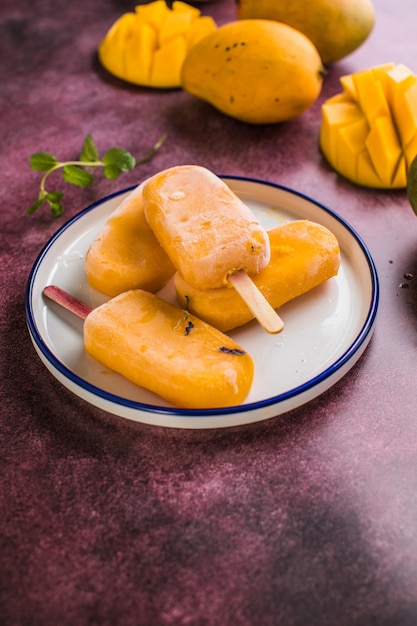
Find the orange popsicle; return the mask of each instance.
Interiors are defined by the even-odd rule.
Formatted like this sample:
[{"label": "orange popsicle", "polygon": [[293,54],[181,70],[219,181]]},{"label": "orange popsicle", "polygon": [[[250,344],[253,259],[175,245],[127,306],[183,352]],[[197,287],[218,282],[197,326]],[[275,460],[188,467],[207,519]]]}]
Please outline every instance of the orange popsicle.
[{"label": "orange popsicle", "polygon": [[111,370],[119,373],[132,382],[157,394],[178,407],[198,409],[233,406],[243,402],[250,390],[253,381],[254,367],[252,358],[234,341],[218,330],[185,311],[144,290],[131,290],[116,297],[95,309],[91,309],[55,286],[49,286],[44,289],[44,294],[84,319],[84,347],[89,354]]},{"label": "orange popsicle", "polygon": [[[298,220],[276,227],[268,232],[271,250],[271,261],[260,273],[253,277],[253,282],[273,307],[278,308],[287,302],[306,292],[337,274],[340,263],[340,251],[337,239],[327,228],[307,220]],[[234,289],[226,287],[208,290],[198,289],[188,283],[178,271],[174,279],[178,300],[181,305],[197,316],[224,332],[243,325],[253,319],[253,315],[243,300]]]},{"label": "orange popsicle", "polygon": [[143,191],[143,198],[145,215],[155,235],[175,266],[189,283],[200,289],[218,288],[226,285],[231,274],[243,269],[248,275],[255,275],[268,264],[270,257],[269,241],[266,232],[250,210],[221,179],[204,167],[193,165],[185,165],[170,168],[155,175],[146,181]]},{"label": "orange popsicle", "polygon": [[143,182],[127,196],[110,216],[96,239],[92,242],[86,256],[85,269],[89,283],[92,287],[105,294],[112,297],[130,289],[139,288],[154,292],[160,289],[174,274],[175,269],[169,258],[157,241],[144,215],[142,197]]},{"label": "orange popsicle", "polygon": [[238,292],[264,329],[271,333],[281,332],[284,323],[251,280],[251,276],[256,274],[268,264],[270,257],[270,248],[267,234],[252,212],[221,179],[204,167],[193,165],[173,167],[157,174],[147,181],[143,190],[143,198],[145,215],[158,240],[175,266],[189,283],[199,289],[217,288],[231,283]]}]

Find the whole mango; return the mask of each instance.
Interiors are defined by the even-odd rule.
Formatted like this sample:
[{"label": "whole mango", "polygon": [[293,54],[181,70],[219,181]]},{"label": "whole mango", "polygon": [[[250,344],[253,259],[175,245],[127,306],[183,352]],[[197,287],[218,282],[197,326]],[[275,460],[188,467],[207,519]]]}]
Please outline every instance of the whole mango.
[{"label": "whole mango", "polygon": [[358,48],[367,38],[373,29],[375,18],[375,12],[371,0],[313,0],[307,3],[303,0],[247,0],[238,0],[238,19],[269,19],[288,24],[302,32],[314,43],[321,57],[322,62],[326,65],[344,58]]},{"label": "whole mango", "polygon": [[292,119],[300,115],[315,102],[321,91],[323,76],[322,62],[316,48],[306,36],[289,26],[268,20],[242,20],[228,23],[209,34],[192,47],[187,54],[182,67],[181,80],[183,89],[193,95],[208,102],[223,113],[244,122],[256,124],[276,123]]}]

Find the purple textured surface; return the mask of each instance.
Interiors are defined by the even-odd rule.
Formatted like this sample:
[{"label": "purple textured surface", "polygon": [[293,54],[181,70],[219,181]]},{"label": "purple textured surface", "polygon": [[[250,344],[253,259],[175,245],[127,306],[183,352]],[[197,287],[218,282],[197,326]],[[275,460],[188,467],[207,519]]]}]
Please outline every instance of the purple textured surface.
[{"label": "purple textured surface", "polygon": [[[0,537],[0,625],[5,626],[141,625],[304,626],[415,626],[417,622],[417,418],[416,367],[417,325],[417,221],[403,191],[380,192],[354,187],[330,170],[317,150],[321,102],[338,91],[340,75],[388,61],[403,62],[417,73],[416,0],[374,0],[378,19],[371,37],[358,51],[329,69],[319,101],[299,119],[277,126],[253,127],[228,118],[179,90],[155,91],[127,85],[103,73],[96,60],[96,46],[115,19],[135,3],[3,0],[0,15],[1,288]],[[135,424],[95,409],[64,389],[43,367],[32,346],[26,328],[24,299],[27,276],[42,245],[66,220],[93,201],[164,168],[181,163],[200,163],[219,173],[250,176],[290,186],[313,197],[340,213],[362,236],[374,257],[381,282],[380,306],[374,338],[360,361],[334,388],[302,408],[258,424],[217,431],[179,431]],[[31,217],[23,214],[35,198],[39,175],[28,168],[29,155],[41,149],[63,158],[75,158],[85,135],[91,132],[101,151],[117,144],[140,156],[165,132],[168,140],[154,160],[113,183],[100,177],[90,189],[66,188],[66,215],[54,221],[46,209]],[[218,0],[202,7],[221,23],[235,18],[234,0]]]}]

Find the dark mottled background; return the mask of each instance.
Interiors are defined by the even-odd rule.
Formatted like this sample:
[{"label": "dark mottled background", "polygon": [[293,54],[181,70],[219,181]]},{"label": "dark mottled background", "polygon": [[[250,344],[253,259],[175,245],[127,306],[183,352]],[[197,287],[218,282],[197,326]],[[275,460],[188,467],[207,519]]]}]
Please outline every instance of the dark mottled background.
[{"label": "dark mottled background", "polygon": [[[135,4],[123,1],[2,0],[0,15],[1,288],[0,545],[0,626],[166,625],[241,626],[413,626],[417,624],[417,402],[416,383],[417,221],[403,192],[378,192],[354,187],[330,171],[317,150],[321,102],[338,90],[338,76],[387,61],[404,62],[417,72],[416,0],[375,0],[378,21],[370,38],[357,52],[330,68],[319,101],[299,119],[277,126],[253,127],[228,118],[179,90],[155,91],[124,84],[101,71],[96,58],[97,45],[115,19]],[[184,431],[145,426],[118,418],[93,408],[67,391],[47,372],[36,355],[26,329],[24,299],[27,277],[38,252],[55,230],[90,202],[166,167],[194,161],[219,172],[267,179],[303,191],[342,214],[365,240],[375,260],[381,283],[381,302],[375,334],[361,361],[334,388],[304,407],[259,424],[218,431]],[[65,216],[54,221],[45,209],[30,218],[23,213],[35,199],[39,176],[28,168],[29,154],[39,150],[53,151],[61,158],[75,158],[85,135],[90,132],[101,150],[117,144],[140,156],[165,132],[169,138],[155,159],[114,183],[100,178],[88,191],[67,187]],[[221,23],[235,18],[233,0],[206,3],[203,8]],[[401,290],[404,273],[415,275]]]}]

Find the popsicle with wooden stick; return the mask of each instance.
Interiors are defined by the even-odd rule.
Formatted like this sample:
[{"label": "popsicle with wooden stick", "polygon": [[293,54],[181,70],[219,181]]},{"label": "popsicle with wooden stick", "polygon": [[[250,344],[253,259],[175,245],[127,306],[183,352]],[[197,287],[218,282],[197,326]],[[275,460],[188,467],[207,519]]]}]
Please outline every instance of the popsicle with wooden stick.
[{"label": "popsicle with wooden stick", "polygon": [[249,392],[253,381],[254,365],[251,356],[231,338],[187,312],[144,290],[130,290],[93,309],[58,287],[51,285],[44,288],[44,295],[84,319],[84,347],[88,353],[108,368],[122,375],[130,381],[155,393],[179,407],[201,409],[234,406],[242,403]]},{"label": "popsicle with wooden stick", "polygon": [[[295,220],[275,227],[268,231],[271,248],[271,259],[267,267],[253,277],[253,281],[265,296],[273,308],[278,309],[283,305],[322,284],[338,274],[341,262],[341,255],[339,243],[335,235],[323,225],[307,220]],[[254,315],[235,289],[225,287],[217,289],[203,290],[191,287],[177,271],[174,280],[174,284],[178,302],[193,314],[226,333],[251,321]]]},{"label": "popsicle with wooden stick", "polygon": [[174,166],[155,175],[144,184],[142,197],[146,217],[157,239],[179,272],[189,284],[201,289],[213,289],[227,285],[232,286],[238,291],[262,326],[270,333],[281,332],[284,323],[250,278],[267,266],[270,259],[270,248],[268,235],[253,213],[221,179],[204,167],[193,165]]}]

